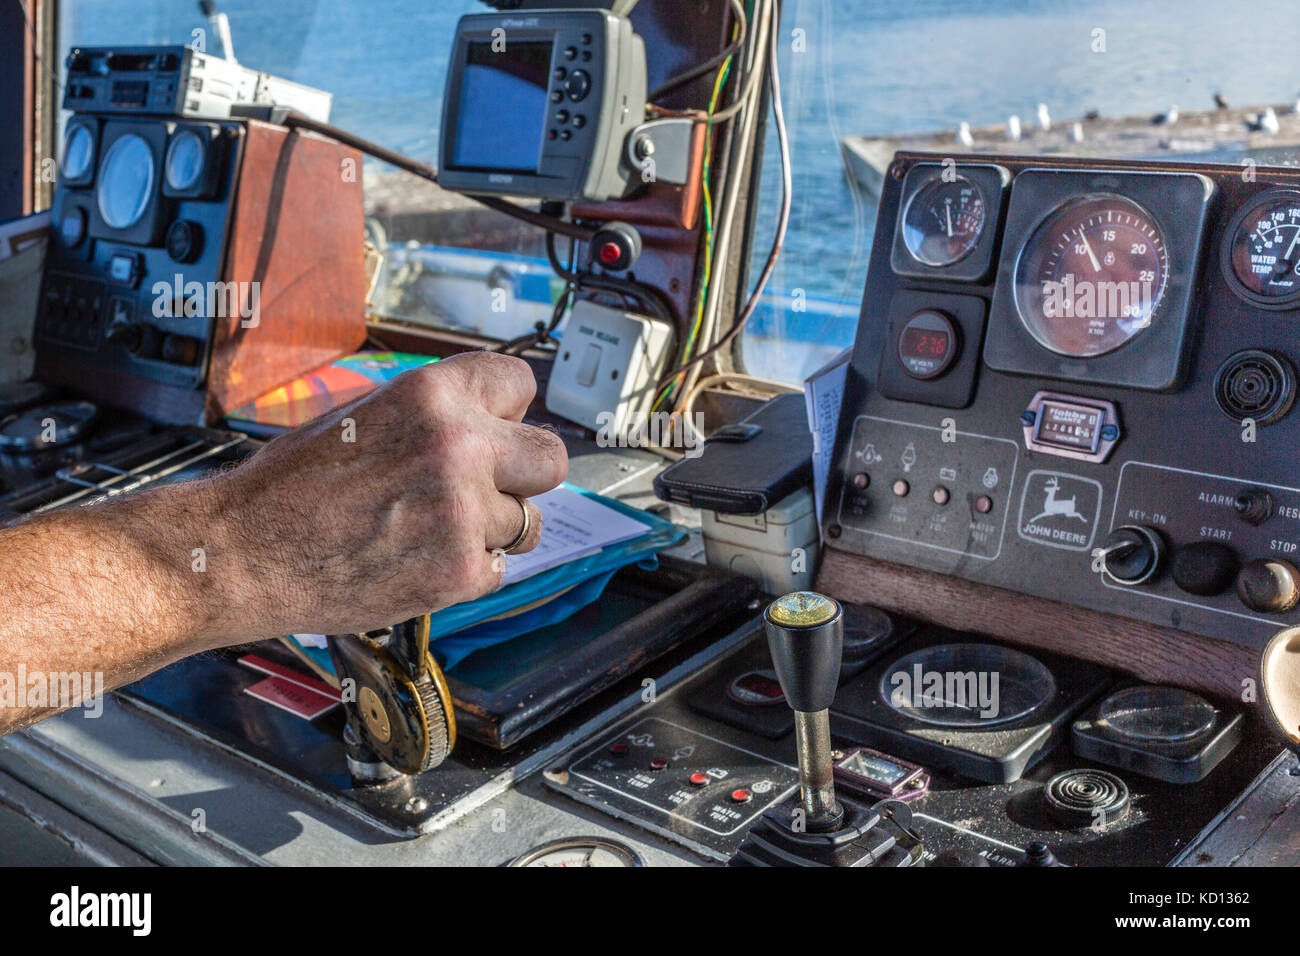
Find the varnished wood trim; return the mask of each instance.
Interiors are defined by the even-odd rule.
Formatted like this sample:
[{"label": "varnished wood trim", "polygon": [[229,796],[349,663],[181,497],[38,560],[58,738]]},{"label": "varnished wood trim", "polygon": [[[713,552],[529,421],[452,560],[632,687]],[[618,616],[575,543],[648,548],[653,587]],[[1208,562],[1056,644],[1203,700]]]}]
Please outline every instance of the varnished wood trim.
[{"label": "varnished wood trim", "polygon": [[1246,647],[1018,593],[936,573],[827,549],[816,581],[818,589],[839,599],[870,605],[948,627],[974,631],[1006,641],[1092,661],[1151,682],[1177,685],[1241,703],[1246,680],[1258,681],[1260,654]]}]

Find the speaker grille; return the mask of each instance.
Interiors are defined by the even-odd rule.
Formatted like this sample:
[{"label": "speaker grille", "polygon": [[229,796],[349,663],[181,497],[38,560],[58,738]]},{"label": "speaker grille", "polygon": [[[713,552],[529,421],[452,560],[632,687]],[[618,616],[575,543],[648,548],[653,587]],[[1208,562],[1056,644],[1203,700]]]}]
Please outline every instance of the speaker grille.
[{"label": "speaker grille", "polygon": [[1244,350],[1233,355],[1220,367],[1215,380],[1215,399],[1225,414],[1238,421],[1250,418],[1260,425],[1272,424],[1287,414],[1295,401],[1295,371],[1289,362],[1280,356],[1261,350]]}]

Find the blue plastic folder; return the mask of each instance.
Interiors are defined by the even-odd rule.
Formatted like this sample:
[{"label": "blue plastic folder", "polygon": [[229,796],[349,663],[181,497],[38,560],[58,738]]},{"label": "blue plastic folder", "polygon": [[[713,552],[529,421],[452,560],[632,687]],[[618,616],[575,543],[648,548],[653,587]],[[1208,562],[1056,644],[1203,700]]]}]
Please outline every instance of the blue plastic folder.
[{"label": "blue plastic folder", "polygon": [[687,534],[685,529],[655,515],[574,486],[573,490],[649,526],[647,534],[603,549],[598,552],[529,577],[476,600],[447,608],[432,614],[430,625],[431,648],[444,668],[450,668],[472,652],[564,620],[599,598],[615,571],[637,562],[651,569],[657,564],[657,553],[680,542]]},{"label": "blue plastic folder", "polygon": [[[651,569],[657,565],[657,553],[684,540],[687,530],[658,516],[571,485],[571,489],[648,526],[647,533],[520,580],[476,600],[449,607],[430,615],[430,646],[442,667],[448,670],[475,651],[563,621],[599,598],[617,570],[636,563]],[[303,647],[315,662],[333,672],[327,650]]]}]

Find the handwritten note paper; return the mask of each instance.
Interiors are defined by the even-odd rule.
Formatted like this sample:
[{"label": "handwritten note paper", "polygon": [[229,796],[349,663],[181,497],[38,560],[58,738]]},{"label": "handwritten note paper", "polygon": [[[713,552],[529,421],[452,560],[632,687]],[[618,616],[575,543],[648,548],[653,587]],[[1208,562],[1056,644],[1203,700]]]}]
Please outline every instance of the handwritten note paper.
[{"label": "handwritten note paper", "polygon": [[560,487],[530,500],[539,508],[543,519],[541,539],[534,551],[518,555],[508,555],[504,583],[511,584],[570,561],[598,552],[603,548],[627,541],[649,532],[650,526],[566,486]]}]

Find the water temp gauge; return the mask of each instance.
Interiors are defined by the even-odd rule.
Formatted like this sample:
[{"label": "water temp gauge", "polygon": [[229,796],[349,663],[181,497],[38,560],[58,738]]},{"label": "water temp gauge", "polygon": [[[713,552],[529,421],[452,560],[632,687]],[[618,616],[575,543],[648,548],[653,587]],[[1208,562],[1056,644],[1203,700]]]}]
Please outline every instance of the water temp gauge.
[{"label": "water temp gauge", "polygon": [[1267,308],[1287,308],[1300,302],[1300,190],[1277,189],[1267,192],[1237,213],[1230,225],[1224,251],[1225,271],[1238,294],[1249,301]]},{"label": "water temp gauge", "polygon": [[903,215],[903,238],[909,253],[919,262],[932,267],[948,266],[964,258],[975,248],[984,230],[986,217],[985,203],[979,187],[965,176],[955,175],[948,179],[938,178],[924,184],[911,198]]}]

